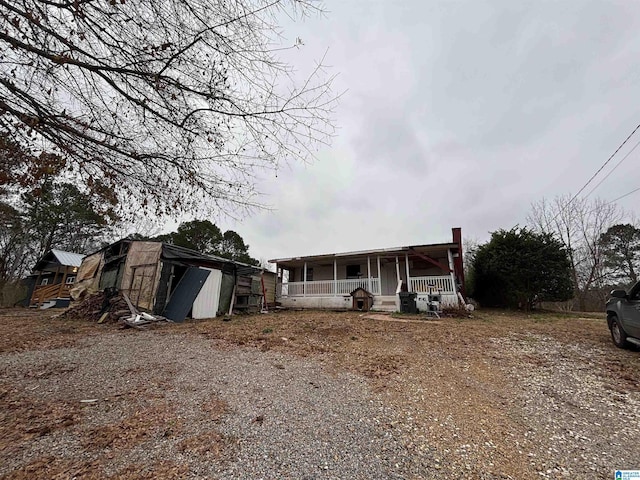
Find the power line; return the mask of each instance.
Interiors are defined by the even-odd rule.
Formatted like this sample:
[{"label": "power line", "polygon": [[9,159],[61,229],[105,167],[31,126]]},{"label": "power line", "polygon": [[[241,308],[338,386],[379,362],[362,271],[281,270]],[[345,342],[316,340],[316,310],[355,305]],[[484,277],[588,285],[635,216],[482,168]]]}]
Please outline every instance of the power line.
[{"label": "power line", "polygon": [[640,141],[638,141],[635,145],[617,164],[608,172],[604,178],[600,180],[596,186],[586,194],[584,198],[586,198],[590,196],[608,177],[616,170],[625,159],[629,157],[632,152],[639,146],[640,146]]},{"label": "power line", "polygon": [[[603,206],[609,205],[614,203],[636,192],[640,191],[640,187],[638,187],[633,190],[603,204]],[[586,215],[588,215],[597,211],[597,210],[601,207],[597,206],[596,207],[586,212]],[[548,228],[551,223],[556,217],[557,219],[558,213],[553,219],[547,222],[546,227]],[[563,209],[560,210],[563,211]]]},{"label": "power line", "polygon": [[604,163],[580,189],[566,204],[564,207],[563,206],[549,222],[548,220],[546,227],[548,228],[551,223],[556,220],[557,217],[567,209],[570,205],[580,194],[595,178],[624,146],[628,141],[640,128],[640,123],[634,129],[618,147],[609,157]]},{"label": "power line", "polygon": [[622,143],[614,152],[585,184],[569,201],[567,204],[567,208],[579,195],[594,179],[606,166],[627,142],[635,133],[640,127],[639,123],[635,128]]},{"label": "power line", "polygon": [[614,203],[615,202],[632,194],[638,191],[640,191],[640,187],[637,188],[607,203],[608,204]]}]

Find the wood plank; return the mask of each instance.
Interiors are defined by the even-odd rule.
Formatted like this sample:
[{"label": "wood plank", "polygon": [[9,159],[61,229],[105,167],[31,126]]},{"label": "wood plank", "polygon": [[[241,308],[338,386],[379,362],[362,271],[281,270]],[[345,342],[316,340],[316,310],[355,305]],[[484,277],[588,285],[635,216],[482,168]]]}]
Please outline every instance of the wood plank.
[{"label": "wood plank", "polygon": [[134,316],[138,314],[138,312],[134,306],[133,305],[128,296],[125,292],[122,292],[122,295],[126,302],[131,312]]},{"label": "wood plank", "polygon": [[409,252],[418,257],[440,268],[444,271],[451,274],[452,270],[450,268],[428,256],[414,250],[415,249],[410,249]]}]

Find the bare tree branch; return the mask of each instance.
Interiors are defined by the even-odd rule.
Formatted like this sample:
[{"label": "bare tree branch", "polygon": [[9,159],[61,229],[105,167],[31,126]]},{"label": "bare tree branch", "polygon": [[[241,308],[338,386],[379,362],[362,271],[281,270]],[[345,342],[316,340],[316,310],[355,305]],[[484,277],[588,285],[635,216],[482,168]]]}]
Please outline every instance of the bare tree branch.
[{"label": "bare tree branch", "polygon": [[331,93],[332,76],[326,76],[323,61],[299,83],[291,68],[276,57],[280,32],[278,23],[283,14],[297,18],[320,10],[316,3],[297,0],[237,0],[231,3],[214,0],[169,0],[110,2],[98,0],[0,0],[0,130],[33,152],[50,151],[66,159],[57,173],[76,177],[97,196],[109,192],[122,208],[131,203],[158,214],[221,209],[244,211],[260,205],[254,187],[255,174],[262,169],[277,169],[282,162],[311,160],[318,146],[328,144],[334,132],[333,110],[338,98]]},{"label": "bare tree branch", "polygon": [[571,263],[575,297],[580,302],[580,308],[584,309],[586,297],[591,289],[603,287],[607,278],[603,263],[603,256],[600,246],[601,235],[611,226],[619,222],[623,214],[616,204],[609,203],[600,199],[590,200],[578,198],[569,203],[571,195],[554,197],[553,202],[545,199],[533,204],[527,219],[530,226],[536,231],[550,233],[560,240],[567,249]]}]

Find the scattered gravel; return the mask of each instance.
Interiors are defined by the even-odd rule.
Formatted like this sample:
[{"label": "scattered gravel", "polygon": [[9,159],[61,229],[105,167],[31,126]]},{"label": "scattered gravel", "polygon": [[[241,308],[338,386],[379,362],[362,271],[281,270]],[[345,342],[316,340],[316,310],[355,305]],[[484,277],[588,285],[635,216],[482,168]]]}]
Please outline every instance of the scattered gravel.
[{"label": "scattered gravel", "polygon": [[540,478],[612,478],[616,469],[640,469],[640,392],[636,384],[627,385],[628,381],[612,372],[608,351],[596,346],[577,343],[561,343],[545,335],[521,334],[494,340],[504,354],[512,359],[509,370],[510,376],[520,384],[519,404],[527,420],[527,439],[538,447],[536,451],[527,451],[515,440],[517,454],[528,456],[531,464],[536,466]]},{"label": "scattered gravel", "polygon": [[[391,426],[398,423],[393,410],[371,391],[364,377],[346,373],[336,373],[319,362],[280,353],[233,347],[191,336],[140,332],[129,334],[120,333],[82,339],[76,347],[16,353],[0,357],[0,373],[25,395],[36,395],[40,401],[61,403],[80,410],[81,420],[74,425],[22,443],[0,457],[0,476],[45,456],[74,459],[81,458],[86,462],[98,461],[104,475],[112,475],[132,465],[147,465],[169,460],[178,465],[188,466],[190,478],[252,479],[287,478],[309,479],[366,478],[430,478],[428,452],[423,456],[407,455],[401,433]],[[117,426],[119,436],[135,436],[131,422],[124,427],[118,426],[135,414],[141,423],[147,413],[151,421],[138,443],[122,446],[99,438],[100,427]],[[180,449],[182,442],[215,431],[224,441],[224,455],[216,459],[197,448]],[[225,405],[224,414],[208,416],[205,407],[214,399]]]},{"label": "scattered gravel", "polygon": [[111,326],[34,318],[0,317],[0,326],[13,334],[0,339],[0,477],[4,479],[64,478],[136,480],[145,478],[296,479],[368,478],[413,479],[470,478],[482,480],[533,480],[542,478],[611,479],[616,468],[640,469],[640,352],[612,346],[603,318],[578,318],[565,315],[476,312],[473,318],[430,321],[369,318],[357,313],[315,312],[284,312],[271,314],[172,325],[152,331],[117,330]]}]

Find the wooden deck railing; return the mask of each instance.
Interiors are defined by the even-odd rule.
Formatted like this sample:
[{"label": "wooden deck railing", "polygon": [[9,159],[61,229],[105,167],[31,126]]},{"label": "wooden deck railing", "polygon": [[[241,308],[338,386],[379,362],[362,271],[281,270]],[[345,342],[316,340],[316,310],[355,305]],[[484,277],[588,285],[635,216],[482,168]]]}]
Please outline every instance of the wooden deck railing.
[{"label": "wooden deck railing", "polygon": [[31,298],[31,304],[35,304],[40,305],[49,300],[60,298],[67,298],[70,296],[69,291],[72,285],[63,283],[58,284],[48,285],[42,285],[36,286]]}]

